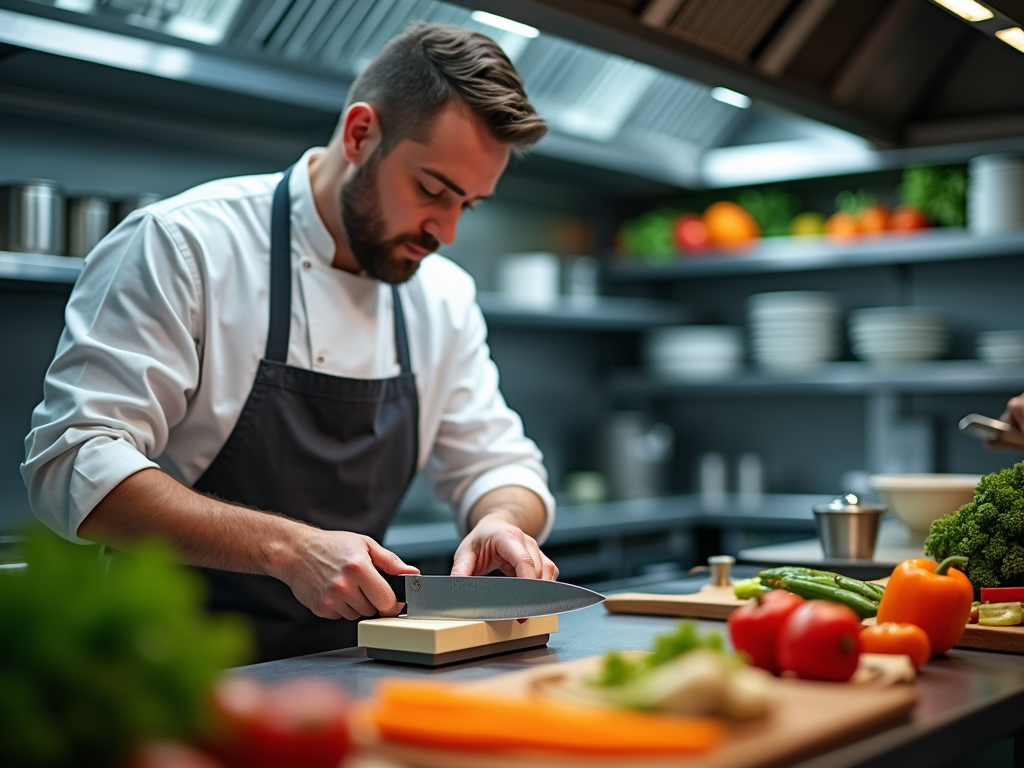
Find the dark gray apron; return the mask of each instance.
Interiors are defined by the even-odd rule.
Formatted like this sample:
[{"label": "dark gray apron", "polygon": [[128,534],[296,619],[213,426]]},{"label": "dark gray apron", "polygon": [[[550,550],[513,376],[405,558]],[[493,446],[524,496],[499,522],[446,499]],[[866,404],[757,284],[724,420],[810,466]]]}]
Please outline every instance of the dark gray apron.
[{"label": "dark gray apron", "polygon": [[[284,515],[329,530],[342,530],[368,535],[379,542],[416,469],[418,446],[418,398],[410,361],[406,329],[398,287],[392,287],[396,352],[401,371],[396,378],[369,380],[338,377],[287,365],[291,309],[290,168],[274,190],[271,227],[270,326],[265,356],[238,421],[219,455],[194,485],[195,490],[229,501]],[[271,577],[200,568],[209,583],[209,609],[245,613],[255,625],[260,662],[356,645],[356,621],[320,619],[295,598],[286,584]]]}]

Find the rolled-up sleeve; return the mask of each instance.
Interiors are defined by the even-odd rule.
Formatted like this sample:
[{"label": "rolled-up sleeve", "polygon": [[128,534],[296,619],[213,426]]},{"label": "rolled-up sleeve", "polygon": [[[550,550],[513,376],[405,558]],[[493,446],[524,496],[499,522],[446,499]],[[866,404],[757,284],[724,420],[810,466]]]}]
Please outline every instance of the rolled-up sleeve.
[{"label": "rolled-up sleeve", "polygon": [[65,311],[65,327],[54,359],[45,376],[43,399],[34,411],[21,470],[33,512],[39,520],[65,538],[81,543],[77,529],[99,501],[124,479],[144,468],[157,466],[153,459],[164,451],[170,429],[184,417],[188,401],[198,384],[200,371],[201,281],[195,262],[166,226],[150,213],[135,214],[104,239],[90,255]]},{"label": "rolled-up sleeve", "polygon": [[453,500],[458,528],[462,536],[467,533],[470,512],[477,501],[488,492],[506,486],[520,486],[535,492],[546,507],[546,518],[542,529],[535,538],[542,543],[551,531],[555,516],[555,501],[548,488],[542,454],[534,442],[525,436],[521,418],[506,403],[499,389],[499,376],[486,342],[487,328],[482,314],[474,299],[467,306],[454,342],[447,379],[449,383],[445,405],[427,472],[436,497]]}]

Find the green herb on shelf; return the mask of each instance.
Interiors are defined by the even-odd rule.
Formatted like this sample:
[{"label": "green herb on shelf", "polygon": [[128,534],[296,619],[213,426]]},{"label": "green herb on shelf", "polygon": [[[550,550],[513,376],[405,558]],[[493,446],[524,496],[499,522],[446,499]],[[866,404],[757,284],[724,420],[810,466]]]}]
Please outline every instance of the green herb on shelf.
[{"label": "green herb on shelf", "polygon": [[935,224],[945,226],[964,226],[966,222],[966,200],[967,180],[964,171],[958,168],[945,168],[923,165],[910,166],[904,171],[899,189],[899,195],[902,202],[919,210]]},{"label": "green herb on shelf", "polygon": [[619,246],[623,255],[654,263],[668,262],[675,258],[677,251],[673,226],[678,213],[674,210],[668,209],[658,209],[626,222],[619,231]]},{"label": "green herb on shelf", "polygon": [[209,724],[208,695],[215,677],[225,668],[246,661],[250,645],[247,629],[236,620],[208,618],[202,611],[202,588],[197,576],[172,563],[170,550],[159,544],[142,545],[132,556],[100,559],[98,547],[74,545],[41,528],[30,533],[25,544],[27,569],[0,571],[0,603],[4,626],[0,632],[0,765],[51,766],[114,766],[122,764],[133,747],[153,739],[188,740],[200,735]]},{"label": "green herb on shelf", "polygon": [[794,195],[777,188],[769,188],[762,190],[747,190],[740,193],[737,198],[737,202],[750,213],[759,226],[763,236],[768,237],[785,236],[789,234],[790,225],[800,209],[801,204],[799,198]]},{"label": "green herb on shelf", "polygon": [[862,189],[855,192],[847,190],[841,191],[836,195],[835,204],[836,210],[856,217],[860,215],[863,211],[876,203],[876,198],[868,191]]}]

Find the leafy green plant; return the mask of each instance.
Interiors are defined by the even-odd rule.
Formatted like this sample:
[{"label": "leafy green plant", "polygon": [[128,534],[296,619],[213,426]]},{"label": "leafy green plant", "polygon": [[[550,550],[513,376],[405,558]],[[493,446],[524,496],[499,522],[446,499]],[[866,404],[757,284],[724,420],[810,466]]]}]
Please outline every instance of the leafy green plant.
[{"label": "leafy green plant", "polygon": [[73,545],[40,528],[30,533],[25,548],[27,569],[0,573],[0,765],[37,766],[116,766],[140,742],[154,738],[188,740],[200,734],[209,722],[208,695],[214,679],[224,668],[244,662],[250,654],[249,631],[236,620],[207,617],[202,610],[202,587],[198,577],[173,563],[169,549],[156,543],[145,545],[132,555],[100,559],[97,547]]},{"label": "leafy green plant", "polygon": [[612,652],[606,655],[600,670],[592,682],[597,685],[608,686],[618,686],[635,679],[647,671],[667,663],[692,650],[702,649],[725,653],[723,636],[717,633],[701,634],[693,622],[680,622],[673,632],[656,635],[651,653],[636,659],[631,659],[619,652]]},{"label": "leafy green plant", "polygon": [[966,219],[966,201],[967,179],[963,170],[958,168],[945,168],[923,165],[910,166],[904,171],[899,189],[899,194],[902,202],[919,210],[935,224],[946,226],[964,226]]},{"label": "leafy green plant", "polygon": [[760,228],[763,236],[768,237],[789,235],[789,226],[800,209],[800,201],[798,197],[778,188],[769,188],[761,190],[747,190],[740,193],[737,198],[737,202],[750,213]]},{"label": "leafy green plant", "polygon": [[673,223],[678,215],[676,211],[662,208],[646,213],[625,223],[620,230],[621,246],[625,255],[639,258],[643,260],[658,263],[672,260],[676,256],[677,248],[673,231]]}]

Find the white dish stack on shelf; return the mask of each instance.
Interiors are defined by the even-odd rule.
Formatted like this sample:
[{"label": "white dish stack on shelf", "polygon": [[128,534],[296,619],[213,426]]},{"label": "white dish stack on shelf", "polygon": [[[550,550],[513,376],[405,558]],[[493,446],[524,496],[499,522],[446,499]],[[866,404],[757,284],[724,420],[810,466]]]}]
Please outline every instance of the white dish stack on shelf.
[{"label": "white dish stack on shelf", "polygon": [[979,358],[992,365],[1024,365],[1024,331],[1007,330],[1001,331],[983,332],[976,335],[976,352]]},{"label": "white dish stack on shelf", "polygon": [[768,371],[782,373],[806,371],[838,358],[840,351],[839,334],[841,315],[836,297],[831,293],[804,291],[788,291],[757,294],[748,299],[748,311],[751,357],[758,366]]},{"label": "white dish stack on shelf", "polygon": [[651,331],[646,338],[645,359],[648,367],[656,376],[682,380],[710,380],[728,378],[740,368],[743,354],[742,336],[740,328],[725,326],[694,326],[665,327]]},{"label": "white dish stack on shelf", "polygon": [[858,358],[877,365],[890,366],[927,361],[941,357],[947,351],[948,335],[946,324],[942,316],[934,311],[904,307],[881,307],[857,310],[850,313],[849,332],[851,347]]},{"label": "white dish stack on shelf", "polygon": [[967,199],[968,225],[971,232],[983,235],[1000,233],[1024,228],[1024,158],[1004,155],[986,155],[973,158],[969,164],[969,182]]}]

